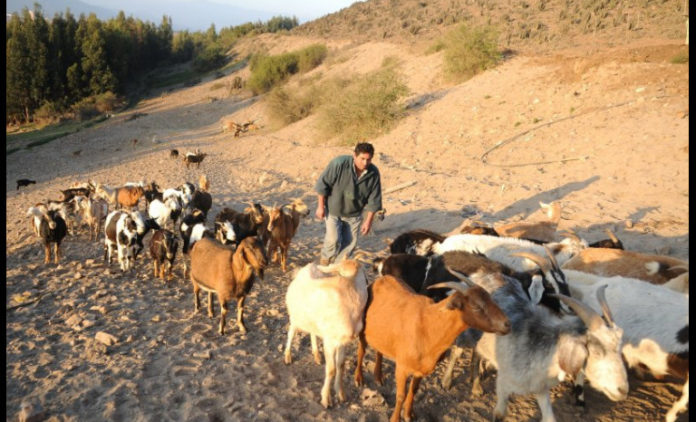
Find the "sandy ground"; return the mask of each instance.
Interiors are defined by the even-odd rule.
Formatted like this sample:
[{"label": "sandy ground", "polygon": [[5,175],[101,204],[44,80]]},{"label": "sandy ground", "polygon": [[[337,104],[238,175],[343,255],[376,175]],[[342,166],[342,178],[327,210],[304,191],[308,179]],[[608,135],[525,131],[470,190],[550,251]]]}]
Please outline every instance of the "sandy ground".
[{"label": "sandy ground", "polygon": [[[317,135],[312,117],[272,132],[259,98],[227,97],[224,89],[211,89],[213,83],[233,79],[232,73],[224,78],[163,93],[100,125],[7,158],[6,307],[17,305],[16,295],[41,301],[6,311],[6,418],[14,421],[23,402],[54,421],[72,420],[349,421],[387,421],[395,403],[393,363],[386,361],[386,385],[379,387],[368,374],[366,387],[358,389],[346,375],[347,402],[326,410],[318,403],[324,369],[312,361],[308,336],[296,340],[295,361],[286,366],[281,355],[288,325],[283,295],[291,278],[274,264],[253,288],[244,311],[249,334],[243,335],[234,327],[234,304],[228,317],[228,334],[217,335],[219,308],[213,321],[202,312],[193,316],[192,289],[177,267],[175,280],[168,285],[152,277],[150,258],[139,259],[134,271],[122,274],[115,263],[109,267],[102,261],[102,242],[89,242],[85,230],[65,240],[61,265],[43,265],[43,250],[29,226],[26,209],[37,202],[58,197],[58,189],[90,179],[111,185],[146,179],[171,188],[205,173],[211,182],[214,215],[225,206],[241,209],[248,200],[271,205],[301,196],[315,210],[313,182],[331,157],[351,151]],[[365,71],[388,55],[398,56],[412,92],[408,116],[391,132],[372,139],[385,190],[415,180],[413,186],[383,195],[387,216],[358,246],[367,252],[380,252],[388,240],[407,230],[421,227],[446,233],[472,214],[489,223],[540,218],[538,201],[562,200],[561,229],[572,229],[591,242],[605,237],[603,230],[610,227],[630,250],[689,258],[688,209],[688,65],[669,64],[669,59],[686,48],[675,41],[653,40],[625,47],[576,49],[543,56],[516,55],[495,69],[454,87],[440,80],[441,56],[418,56],[386,44],[336,45],[349,60],[318,69],[326,75]],[[551,391],[558,421],[660,421],[681,390],[678,383],[643,381],[632,377],[629,399],[615,404],[587,386],[587,409],[575,408],[566,383]],[[485,395],[475,398],[463,373],[464,357],[451,391],[441,388],[442,363],[422,384],[414,407],[417,421],[489,421],[495,401],[495,374],[484,380]],[[317,258],[324,228],[320,222],[303,220],[289,252],[291,270]],[[532,397],[515,397],[509,406],[509,420],[539,420],[540,414]],[[257,119],[263,128],[236,138],[219,130],[221,120]],[[198,148],[209,154],[198,170],[168,158],[171,147],[182,152]],[[265,40],[280,51],[313,41],[276,37]],[[116,343],[107,347],[94,338],[100,330],[116,337]],[[14,180],[27,177],[39,182],[16,192]],[[350,347],[347,372],[353,374],[355,347]],[[135,111],[148,114],[129,122],[124,119]],[[374,355],[368,351],[367,364],[371,370]],[[129,141],[135,137],[140,141],[134,149]]]}]

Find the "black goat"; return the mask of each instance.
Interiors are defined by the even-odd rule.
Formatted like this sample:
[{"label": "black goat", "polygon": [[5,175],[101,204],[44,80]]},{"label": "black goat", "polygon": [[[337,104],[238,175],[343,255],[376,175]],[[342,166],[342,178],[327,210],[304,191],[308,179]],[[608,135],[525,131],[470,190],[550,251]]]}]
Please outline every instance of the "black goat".
[{"label": "black goat", "polygon": [[233,228],[236,238],[235,243],[237,244],[247,237],[259,235],[259,230],[264,221],[264,214],[263,207],[259,204],[255,202],[244,214],[230,208],[225,208],[219,212],[215,219],[216,225],[216,237],[224,243],[225,243],[226,234],[221,232],[225,230],[223,225],[218,223],[230,222]]},{"label": "black goat", "polygon": [[28,179],[19,179],[15,182],[17,183],[17,187],[16,190],[19,190],[20,187],[28,186],[28,185],[37,183],[36,182],[36,181]]},{"label": "black goat", "polygon": [[44,245],[45,257],[44,263],[50,263],[51,249],[50,245],[53,244],[54,248],[54,261],[57,265],[61,256],[60,245],[67,232],[67,228],[65,220],[61,217],[60,212],[56,210],[48,210],[39,220],[37,231]]},{"label": "black goat", "polygon": [[201,210],[206,218],[207,220],[207,214],[212,206],[212,196],[208,192],[197,190],[193,192],[193,196],[190,203],[190,207],[196,209]]},{"label": "black goat", "polygon": [[443,235],[424,229],[416,229],[400,234],[390,245],[390,251],[392,254],[399,253],[405,253],[425,256],[429,256],[433,254],[433,246],[434,244],[443,242],[445,238]]}]

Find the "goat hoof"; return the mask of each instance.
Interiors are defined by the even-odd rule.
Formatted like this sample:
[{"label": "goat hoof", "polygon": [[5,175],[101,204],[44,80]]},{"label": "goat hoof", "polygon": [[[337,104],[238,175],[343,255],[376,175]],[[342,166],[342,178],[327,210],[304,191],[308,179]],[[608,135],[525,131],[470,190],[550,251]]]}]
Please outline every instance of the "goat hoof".
[{"label": "goat hoof", "polygon": [[287,354],[285,354],[284,359],[284,363],[287,365],[292,363],[292,360],[291,355]]}]

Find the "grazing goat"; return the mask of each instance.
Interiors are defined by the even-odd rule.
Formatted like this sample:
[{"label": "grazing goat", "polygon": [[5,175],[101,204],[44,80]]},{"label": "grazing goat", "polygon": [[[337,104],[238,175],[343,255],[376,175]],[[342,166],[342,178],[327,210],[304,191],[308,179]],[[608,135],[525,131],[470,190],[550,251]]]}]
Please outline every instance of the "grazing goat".
[{"label": "grazing goat", "polygon": [[20,186],[21,187],[29,186],[31,184],[36,184],[36,181],[28,179],[18,179],[16,182],[17,186],[16,190],[19,190]]},{"label": "grazing goat", "polygon": [[620,276],[642,280],[652,283],[666,286],[688,294],[688,274],[686,280],[686,286],[681,283],[666,284],[672,280],[681,276],[680,280],[686,278],[682,275],[688,272],[688,262],[668,256],[662,255],[645,254],[637,252],[617,249],[601,248],[589,248],[582,251],[577,255],[562,265],[562,269],[570,269],[603,276]]},{"label": "grazing goat", "polygon": [[115,245],[117,250],[118,260],[121,270],[125,272],[132,267],[135,257],[134,251],[136,244],[137,231],[138,227],[130,212],[115,210],[107,216],[105,224],[105,244],[104,259],[110,266],[111,262],[112,251]]},{"label": "grazing goat", "polygon": [[263,208],[259,203],[253,204],[242,213],[230,208],[223,208],[218,214],[215,219],[216,223],[217,238],[220,239],[226,237],[223,232],[222,225],[218,224],[227,221],[232,225],[237,243],[241,242],[244,238],[258,235],[262,224],[264,220],[264,213]]},{"label": "grazing goat", "polygon": [[177,159],[179,155],[179,151],[176,149],[171,149],[170,152],[170,158]]},{"label": "grazing goat", "polygon": [[144,194],[144,188],[141,186],[125,186],[113,188],[98,183],[95,189],[95,194],[109,202],[109,203],[121,208],[131,209],[137,206],[140,199]]},{"label": "grazing goat", "polygon": [[71,188],[64,190],[60,190],[61,194],[61,201],[64,202],[70,201],[72,199],[76,196],[81,196],[88,197],[94,192],[93,188],[89,187],[74,187],[76,188]]},{"label": "grazing goat", "polygon": [[676,419],[677,414],[685,410],[688,404],[689,354],[688,328],[689,324],[689,303],[687,296],[640,280],[620,276],[604,277],[573,270],[564,270],[572,295],[596,310],[602,306],[595,298],[597,291],[608,285],[606,295],[614,321],[623,328],[622,354],[628,366],[632,368],[647,368],[651,374],[659,379],[667,375],[674,376],[686,380],[681,397],[667,412],[666,421],[671,422]]},{"label": "grazing goat", "polygon": [[301,199],[297,199],[287,206],[289,214],[284,211],[285,207],[279,208],[274,206],[269,212],[269,220],[267,229],[270,234],[270,240],[268,248],[268,254],[272,256],[272,262],[277,262],[277,252],[279,251],[281,267],[283,272],[286,272],[287,256],[290,243],[296,232],[301,218],[306,218],[309,214],[309,209]]},{"label": "grazing goat", "polygon": [[512,327],[509,334],[501,337],[484,332],[476,347],[476,352],[499,370],[496,380],[496,393],[497,399],[494,415],[496,421],[505,417],[509,394],[534,394],[540,409],[542,421],[549,422],[555,421],[548,390],[569,375],[574,378],[582,370],[592,386],[603,393],[613,402],[625,399],[628,393],[627,374],[619,353],[622,331],[612,320],[610,311],[603,297],[598,298],[602,306],[604,318],[584,303],[564,295],[558,295],[559,299],[575,311],[577,316],[568,316],[561,318],[551,313],[548,308],[534,304],[529,300],[516,280],[501,274],[490,274],[483,276],[475,276],[472,280],[490,292],[493,299],[507,315]]},{"label": "grazing goat", "polygon": [[561,215],[561,205],[559,201],[554,201],[549,204],[538,202],[542,209],[546,211],[548,221],[533,222],[525,221],[510,223],[502,225],[494,225],[495,230],[499,236],[504,237],[521,238],[544,243],[552,242],[556,240],[556,233]]},{"label": "grazing goat", "polygon": [[330,385],[334,379],[334,390],[340,403],[345,401],[342,379],[346,346],[359,335],[363,327],[363,319],[367,298],[367,278],[358,261],[349,259],[327,267],[319,267],[312,262],[299,270],[288,287],[286,295],[286,302],[290,323],[283,361],[287,364],[292,363],[291,350],[294,335],[298,329],[311,335],[312,352],[317,363],[321,363],[316,340],[317,335],[322,339],[325,357],[325,378],[321,393],[321,404],[326,408],[332,405]]},{"label": "grazing goat", "polygon": [[[458,290],[447,299],[435,304],[430,298],[415,293],[408,286],[391,276],[381,276],[368,288],[369,296],[363,331],[360,336],[355,381],[357,385],[363,385],[362,366],[366,343],[376,350],[375,380],[382,385],[381,361],[383,354],[396,362],[396,404],[390,422],[399,422],[402,405],[404,408],[404,420],[411,420],[413,401],[422,377],[431,373],[443,354],[461,332],[470,327],[505,335],[510,329],[508,319],[485,290],[477,286],[465,287],[459,283],[442,283],[430,287],[450,287]],[[406,384],[408,376],[412,377],[407,397]]]},{"label": "grazing goat", "polygon": [[434,252],[434,245],[438,244],[444,241],[445,237],[437,233],[423,229],[417,229],[403,233],[396,237],[390,245],[390,251],[392,254],[397,253],[405,253],[426,256],[431,256]]},{"label": "grazing goat", "polygon": [[213,292],[217,293],[221,308],[221,318],[219,328],[219,334],[224,335],[225,320],[227,312],[227,302],[233,298],[237,298],[237,325],[242,333],[248,332],[243,322],[244,300],[253,286],[255,274],[263,281],[264,269],[267,263],[266,256],[260,241],[255,237],[248,237],[242,241],[234,251],[209,238],[204,238],[196,242],[191,249],[191,272],[190,276],[194,291],[195,313],[199,308],[199,292],[201,288],[208,292],[208,315],[213,318],[212,298]]},{"label": "grazing goat", "polygon": [[189,152],[187,152],[185,156],[184,155],[183,160],[187,168],[189,168],[190,164],[196,164],[196,168],[199,168],[201,163],[207,155],[207,153],[203,153],[198,150],[197,149],[195,153]]},{"label": "grazing goat", "polygon": [[155,230],[150,240],[150,253],[153,263],[154,277],[158,277],[165,281],[167,274],[167,261],[169,264],[169,273],[168,278],[171,279],[173,275],[173,267],[178,247],[178,242],[174,233],[165,229]]},{"label": "grazing goat", "polygon": [[89,240],[98,240],[102,222],[106,217],[108,213],[108,204],[104,199],[98,198],[92,198],[84,196],[76,196],[71,200],[75,203],[83,218],[87,223],[89,227]]},{"label": "grazing goat", "polygon": [[67,227],[64,219],[58,210],[49,210],[44,207],[36,206],[29,208],[27,215],[33,217],[33,225],[35,233],[41,238],[44,247],[45,257],[44,263],[50,263],[51,253],[51,243],[54,247],[54,263],[58,264],[60,257],[60,245],[67,232]]},{"label": "grazing goat", "polygon": [[165,200],[153,199],[148,206],[148,215],[155,220],[160,227],[165,228],[169,222],[175,223],[176,218],[181,211],[181,205],[178,198],[172,195]]}]

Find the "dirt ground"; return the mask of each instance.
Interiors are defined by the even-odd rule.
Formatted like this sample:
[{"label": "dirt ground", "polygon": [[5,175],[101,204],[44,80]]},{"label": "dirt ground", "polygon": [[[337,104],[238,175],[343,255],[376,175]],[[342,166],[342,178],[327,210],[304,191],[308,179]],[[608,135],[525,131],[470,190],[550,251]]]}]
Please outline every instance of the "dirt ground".
[{"label": "dirt ground", "polygon": [[[306,335],[296,340],[293,364],[284,365],[282,353],[288,323],[284,297],[292,270],[316,259],[323,236],[323,224],[310,219],[302,222],[290,249],[288,274],[273,264],[252,290],[244,313],[249,334],[243,335],[234,327],[234,304],[228,316],[229,331],[222,337],[217,332],[219,308],[213,321],[203,311],[193,316],[192,288],[177,265],[175,280],[168,284],[153,278],[150,257],[139,258],[133,271],[122,274],[116,263],[106,266],[101,242],[89,242],[86,230],[65,239],[61,265],[43,265],[43,251],[25,216],[28,206],[57,196],[73,182],[91,179],[110,185],[153,179],[164,189],[208,175],[214,202],[211,216],[226,206],[241,209],[248,200],[270,205],[301,196],[315,211],[314,181],[331,158],[351,151],[317,135],[313,116],[279,130],[272,129],[259,98],[229,96],[214,83],[230,81],[238,72],[220,79],[161,93],[95,127],[7,157],[6,213],[7,308],[38,298],[38,302],[6,311],[6,418],[13,421],[24,402],[52,421],[100,419],[130,421],[153,420],[268,421],[387,421],[395,402],[393,364],[386,360],[386,385],[378,387],[368,373],[365,387],[356,389],[349,374],[345,378],[347,401],[327,410],[318,403],[325,368],[314,363]],[[385,220],[376,224],[373,233],[359,240],[360,250],[382,252],[388,240],[409,229],[422,228],[446,233],[473,214],[486,223],[540,218],[538,201],[561,200],[564,209],[559,229],[571,229],[590,242],[605,238],[604,228],[612,229],[628,249],[689,259],[688,153],[689,93],[688,64],[673,64],[668,60],[688,48],[673,40],[649,40],[623,47],[574,49],[541,56],[515,54],[498,67],[457,86],[441,81],[441,57],[412,55],[396,46],[383,43],[333,45],[350,59],[319,67],[323,75],[368,71],[388,56],[397,56],[412,92],[408,116],[392,131],[373,139],[384,190],[415,181],[413,185],[384,195]],[[616,404],[587,386],[587,408],[574,407],[567,382],[552,389],[554,411],[558,421],[660,421],[680,392],[679,383],[640,380],[631,376],[629,399]],[[463,370],[467,354],[449,391],[441,388],[442,364],[422,382],[414,408],[417,421],[490,421],[495,401],[493,373],[483,383],[486,394],[474,398]],[[514,397],[509,406],[509,420],[539,420],[540,413],[532,397]],[[235,138],[219,128],[225,118],[240,122],[255,118],[262,129]],[[200,168],[188,168],[168,155],[173,147],[181,153],[199,148],[208,154]],[[311,39],[273,36],[263,40],[279,52],[310,43]],[[94,339],[99,330],[117,337],[109,347]],[[37,179],[37,184],[15,191],[15,179]],[[353,375],[355,346],[349,348],[347,372]],[[370,370],[374,354],[369,351],[366,360]],[[126,121],[134,111],[146,115]],[[688,411],[678,419],[688,421]]]}]

